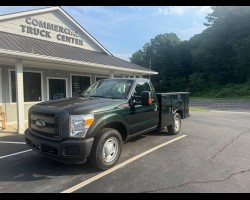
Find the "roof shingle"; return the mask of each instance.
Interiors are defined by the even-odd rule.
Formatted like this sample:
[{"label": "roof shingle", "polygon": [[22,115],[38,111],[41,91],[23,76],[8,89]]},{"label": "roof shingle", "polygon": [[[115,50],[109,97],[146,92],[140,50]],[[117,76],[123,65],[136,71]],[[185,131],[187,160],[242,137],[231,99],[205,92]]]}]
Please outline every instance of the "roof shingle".
[{"label": "roof shingle", "polygon": [[32,38],[18,35],[9,33],[1,32],[0,30],[0,48],[3,49],[16,51],[30,53],[55,57],[87,62],[92,63],[112,66],[130,69],[143,70],[141,71],[155,72],[151,70],[146,68],[110,55],[103,53],[84,49],[63,44]]}]

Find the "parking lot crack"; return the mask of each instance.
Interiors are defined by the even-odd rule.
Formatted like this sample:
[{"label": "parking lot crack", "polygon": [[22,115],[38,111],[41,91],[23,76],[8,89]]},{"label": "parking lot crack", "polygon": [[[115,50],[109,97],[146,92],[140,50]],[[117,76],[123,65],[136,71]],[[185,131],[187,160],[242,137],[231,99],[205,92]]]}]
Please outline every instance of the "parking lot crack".
[{"label": "parking lot crack", "polygon": [[246,130],[241,133],[236,137],[232,139],[231,140],[230,142],[225,145],[215,154],[211,157],[212,160],[219,154],[222,152],[236,140],[238,139],[245,134],[249,132],[250,132],[250,129],[248,129]]},{"label": "parking lot crack", "polygon": [[201,184],[216,183],[223,182],[229,179],[234,176],[245,173],[250,172],[250,167],[249,169],[240,171],[238,172],[233,173],[222,179],[209,180],[205,181],[192,181],[184,183],[179,185],[163,188],[153,190],[149,191],[145,191],[142,193],[148,193],[159,192],[163,191],[162,192],[167,190],[176,189],[189,185],[196,184]]}]

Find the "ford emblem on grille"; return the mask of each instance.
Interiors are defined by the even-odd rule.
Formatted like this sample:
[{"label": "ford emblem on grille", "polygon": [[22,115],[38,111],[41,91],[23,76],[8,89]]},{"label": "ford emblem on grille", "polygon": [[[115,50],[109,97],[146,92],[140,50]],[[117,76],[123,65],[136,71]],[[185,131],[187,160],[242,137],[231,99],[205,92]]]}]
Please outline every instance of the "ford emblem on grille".
[{"label": "ford emblem on grille", "polygon": [[38,118],[35,122],[35,123],[38,128],[44,128],[46,124],[45,123],[43,120],[39,119]]}]

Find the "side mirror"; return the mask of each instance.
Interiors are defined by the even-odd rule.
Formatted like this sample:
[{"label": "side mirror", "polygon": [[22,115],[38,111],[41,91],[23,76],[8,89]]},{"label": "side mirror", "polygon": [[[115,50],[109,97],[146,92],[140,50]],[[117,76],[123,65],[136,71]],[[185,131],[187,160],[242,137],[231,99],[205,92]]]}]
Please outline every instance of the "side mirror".
[{"label": "side mirror", "polygon": [[147,91],[143,91],[141,94],[141,105],[144,106],[148,106],[152,104],[152,97],[151,92]]}]

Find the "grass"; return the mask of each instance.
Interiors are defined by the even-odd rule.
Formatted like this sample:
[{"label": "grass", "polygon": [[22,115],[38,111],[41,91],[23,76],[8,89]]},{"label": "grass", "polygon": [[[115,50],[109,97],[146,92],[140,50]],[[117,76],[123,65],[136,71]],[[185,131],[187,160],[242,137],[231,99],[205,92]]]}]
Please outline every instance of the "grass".
[{"label": "grass", "polygon": [[192,111],[206,112],[209,112],[211,110],[200,108],[196,108],[190,107],[189,110]]}]

